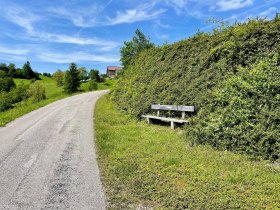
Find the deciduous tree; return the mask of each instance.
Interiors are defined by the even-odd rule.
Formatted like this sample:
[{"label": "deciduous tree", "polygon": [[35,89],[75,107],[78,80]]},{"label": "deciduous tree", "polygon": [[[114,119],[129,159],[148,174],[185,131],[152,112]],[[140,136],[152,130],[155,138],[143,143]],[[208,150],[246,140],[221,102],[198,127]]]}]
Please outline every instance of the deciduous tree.
[{"label": "deciduous tree", "polygon": [[150,42],[150,41],[149,37],[145,36],[139,29],[137,29],[131,41],[125,41],[123,46],[120,51],[121,55],[121,59],[120,59],[124,68],[128,68],[127,67],[139,53],[145,49],[147,49],[155,46],[154,45],[154,44]]}]

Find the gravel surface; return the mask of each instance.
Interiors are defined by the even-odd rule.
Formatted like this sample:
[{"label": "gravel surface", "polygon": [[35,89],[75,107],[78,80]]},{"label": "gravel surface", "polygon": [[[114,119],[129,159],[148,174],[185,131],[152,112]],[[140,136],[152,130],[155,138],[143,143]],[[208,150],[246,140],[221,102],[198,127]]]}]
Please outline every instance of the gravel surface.
[{"label": "gravel surface", "polygon": [[58,101],[30,113],[16,120],[4,127],[0,127],[0,209],[77,209],[82,210],[93,209],[100,210],[105,209],[105,197],[99,175],[99,171],[95,153],[93,123],[93,107],[97,99],[108,91],[98,91],[78,95]]}]

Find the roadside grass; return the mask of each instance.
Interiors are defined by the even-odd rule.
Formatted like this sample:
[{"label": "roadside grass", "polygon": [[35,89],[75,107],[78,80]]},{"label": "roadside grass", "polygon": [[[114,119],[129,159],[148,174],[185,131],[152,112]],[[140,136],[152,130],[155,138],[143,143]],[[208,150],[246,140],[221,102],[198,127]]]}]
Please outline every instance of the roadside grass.
[{"label": "roadside grass", "polygon": [[[21,103],[16,104],[14,108],[0,113],[0,126],[4,126],[8,123],[17,118],[32,111],[44,106],[55,101],[71,96],[77,94],[83,93],[89,91],[85,88],[87,87],[87,83],[83,83],[80,88],[80,92],[73,94],[68,94],[63,91],[63,87],[57,87],[56,83],[52,78],[44,76],[40,76],[41,80],[37,80],[41,83],[42,83],[45,88],[46,92],[46,100],[43,100],[38,103],[33,103],[33,102],[29,100],[20,102]],[[103,83],[98,83],[97,88],[97,90],[109,89],[113,86],[115,81],[108,80]],[[30,84],[30,80],[22,79],[14,79],[16,85],[20,84],[22,82],[25,84]]]},{"label": "roadside grass", "polygon": [[97,103],[95,110],[95,132],[99,163],[101,172],[101,178],[106,192],[108,209],[226,209],[280,209],[280,168],[271,166],[265,161],[255,161],[246,156],[239,155],[226,151],[217,151],[207,146],[197,146],[193,147],[185,140],[183,132],[178,129],[174,132],[167,127],[155,125],[148,125],[143,122],[137,122],[130,117],[118,111],[108,95],[101,98]]}]

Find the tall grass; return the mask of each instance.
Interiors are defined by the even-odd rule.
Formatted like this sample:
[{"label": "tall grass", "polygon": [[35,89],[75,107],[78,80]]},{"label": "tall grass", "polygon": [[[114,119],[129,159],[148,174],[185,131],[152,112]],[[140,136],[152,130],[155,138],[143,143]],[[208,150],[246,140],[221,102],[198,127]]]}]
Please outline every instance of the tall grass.
[{"label": "tall grass", "polygon": [[96,142],[98,149],[98,158],[101,170],[102,181],[105,187],[108,201],[108,209],[147,209],[151,208],[158,209],[280,209],[280,168],[269,166],[265,161],[255,162],[244,156],[225,151],[217,151],[207,146],[192,147],[187,143],[180,129],[174,132],[167,127],[146,124],[135,120],[117,110],[115,106],[106,95],[98,101],[95,111],[95,128]]}]

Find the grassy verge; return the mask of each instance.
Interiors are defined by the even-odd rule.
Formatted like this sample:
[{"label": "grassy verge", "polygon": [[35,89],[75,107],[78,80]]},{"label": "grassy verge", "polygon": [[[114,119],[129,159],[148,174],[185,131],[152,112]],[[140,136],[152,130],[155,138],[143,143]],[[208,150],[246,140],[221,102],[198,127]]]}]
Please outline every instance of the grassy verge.
[{"label": "grassy verge", "polygon": [[267,162],[253,162],[248,157],[226,152],[216,151],[206,146],[191,147],[184,139],[180,131],[175,132],[166,127],[151,125],[135,121],[119,112],[106,95],[97,102],[95,113],[95,131],[99,162],[101,170],[102,179],[107,195],[109,209],[131,209],[149,207],[157,209],[273,209],[280,209],[280,168],[268,166]]},{"label": "grassy verge", "polygon": [[[86,83],[82,83],[80,88],[80,92],[73,94],[67,94],[63,91],[63,87],[57,87],[56,82],[51,78],[45,76],[41,76],[39,77],[43,80],[39,80],[40,83],[42,83],[46,90],[46,98],[48,99],[38,102],[40,103],[34,103],[30,101],[24,101],[19,103],[12,109],[0,113],[0,126],[4,126],[8,123],[17,118],[32,111],[44,106],[55,101],[77,94],[87,92],[88,90],[87,88],[88,84]],[[106,82],[100,83],[97,84],[97,90],[109,89],[114,85],[115,81],[116,80],[107,80]],[[29,84],[31,80],[19,79],[15,79],[15,81],[16,85],[17,85],[22,82],[25,84]]]}]

